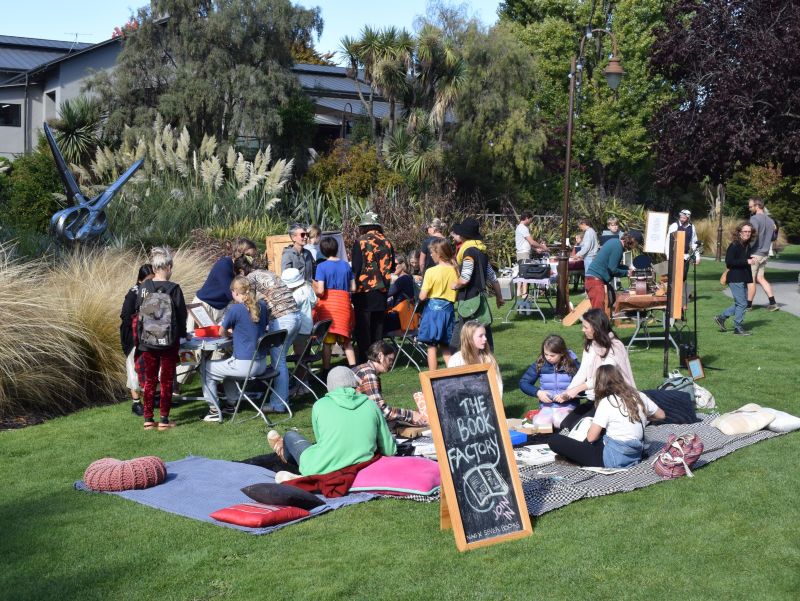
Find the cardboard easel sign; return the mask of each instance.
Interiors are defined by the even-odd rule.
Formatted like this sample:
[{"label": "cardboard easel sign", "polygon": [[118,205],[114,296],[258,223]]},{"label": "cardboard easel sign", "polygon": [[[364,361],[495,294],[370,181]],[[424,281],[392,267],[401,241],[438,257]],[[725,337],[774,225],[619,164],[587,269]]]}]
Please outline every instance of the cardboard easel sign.
[{"label": "cardboard easel sign", "polygon": [[529,536],[532,528],[512,447],[494,367],[482,364],[419,373],[441,474],[441,491],[440,512],[441,530],[453,528],[457,549],[463,551]]}]

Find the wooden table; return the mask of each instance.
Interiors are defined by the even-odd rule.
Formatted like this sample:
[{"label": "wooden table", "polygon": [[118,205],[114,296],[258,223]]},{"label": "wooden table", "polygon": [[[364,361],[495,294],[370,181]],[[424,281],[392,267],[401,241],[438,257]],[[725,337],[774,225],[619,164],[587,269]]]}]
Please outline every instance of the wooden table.
[{"label": "wooden table", "polygon": [[[664,341],[664,329],[667,318],[667,297],[650,294],[644,295],[636,295],[626,291],[618,292],[614,308],[613,319],[632,319],[635,326],[634,332],[626,346],[630,348],[635,342],[647,342],[647,348],[650,348],[650,341]],[[661,324],[657,334],[650,334],[649,323],[655,319]],[[668,333],[669,341],[679,355],[679,348],[671,333]],[[661,314],[658,320],[657,313]]]}]

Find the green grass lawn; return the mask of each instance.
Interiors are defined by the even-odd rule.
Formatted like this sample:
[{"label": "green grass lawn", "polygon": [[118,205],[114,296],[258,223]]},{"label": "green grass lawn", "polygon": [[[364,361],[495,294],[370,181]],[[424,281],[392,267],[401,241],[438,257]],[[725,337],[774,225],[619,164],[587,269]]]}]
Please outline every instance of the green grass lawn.
[{"label": "green grass lawn", "polygon": [[[796,461],[800,454],[800,435],[794,433],[745,448],[696,472],[697,477],[664,483],[629,493],[581,501],[535,519],[533,537],[462,554],[456,550],[452,533],[439,531],[439,505],[384,499],[338,510],[261,538],[161,512],[117,497],[76,492],[71,487],[91,461],[106,456],[121,458],[155,454],[170,462],[190,454],[237,460],[268,451],[262,421],[220,426],[203,423],[204,403],[187,404],[173,411],[179,427],[169,432],[144,431],[126,403],[81,411],[34,427],[0,433],[0,599],[366,599],[428,599],[465,601],[475,599],[796,599],[800,590],[800,480]],[[797,360],[798,318],[784,312],[752,311],[745,319],[754,336],[739,338],[717,332],[710,318],[730,303],[718,282],[722,266],[706,260],[699,266],[699,348],[708,376],[702,383],[714,393],[722,411],[753,401],[800,414]],[[516,417],[535,404],[517,389],[518,378],[534,358],[545,334],[561,333],[573,349],[579,350],[581,329],[531,317],[515,317],[512,325],[497,324],[495,340],[507,392],[504,400],[508,416]],[[654,387],[662,381],[663,352],[657,347],[630,353],[638,387]],[[389,401],[412,407],[411,393],[420,387],[415,369],[401,369],[384,377],[384,389]],[[305,401],[292,425],[310,432],[310,401]],[[786,249],[783,258],[797,256],[799,248]],[[677,363],[674,350],[669,357],[671,369]]]}]

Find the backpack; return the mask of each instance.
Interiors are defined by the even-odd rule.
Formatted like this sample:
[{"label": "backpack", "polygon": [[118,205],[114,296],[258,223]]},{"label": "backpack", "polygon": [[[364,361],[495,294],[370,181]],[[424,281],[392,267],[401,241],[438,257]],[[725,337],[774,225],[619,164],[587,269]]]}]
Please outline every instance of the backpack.
[{"label": "backpack", "polygon": [[177,323],[172,299],[170,293],[176,284],[165,282],[159,282],[157,287],[152,281],[147,281],[142,284],[140,302],[138,312],[137,328],[139,349],[145,351],[158,351],[173,347],[177,341]]},{"label": "backpack", "polygon": [[695,464],[703,451],[704,445],[698,436],[693,433],[687,433],[679,436],[675,434],[670,435],[665,445],[652,462],[655,471],[662,479],[672,479],[685,475],[689,477],[694,477],[689,467]]},{"label": "backpack", "polygon": [[715,398],[711,392],[699,385],[695,383],[691,377],[682,375],[677,370],[672,372],[668,378],[657,388],[660,390],[674,390],[688,393],[694,401],[697,408],[702,409],[711,409],[716,407]]}]

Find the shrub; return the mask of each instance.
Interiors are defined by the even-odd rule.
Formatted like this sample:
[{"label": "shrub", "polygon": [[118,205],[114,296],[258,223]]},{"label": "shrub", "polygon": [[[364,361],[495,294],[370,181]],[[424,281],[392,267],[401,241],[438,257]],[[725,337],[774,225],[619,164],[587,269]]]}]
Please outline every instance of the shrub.
[{"label": "shrub", "polygon": [[12,164],[8,183],[10,188],[3,218],[9,224],[20,230],[27,230],[45,233],[53,213],[63,207],[55,195],[63,191],[59,176],[50,150],[43,136],[40,136],[37,148],[34,152],[19,157]]},{"label": "shrub", "polygon": [[333,196],[345,196],[368,197],[373,190],[382,191],[403,187],[404,183],[402,176],[387,168],[379,157],[375,147],[366,142],[352,145],[345,140],[337,140],[329,153],[322,156],[309,170],[306,176],[307,182],[313,185],[319,183],[326,194]]}]

